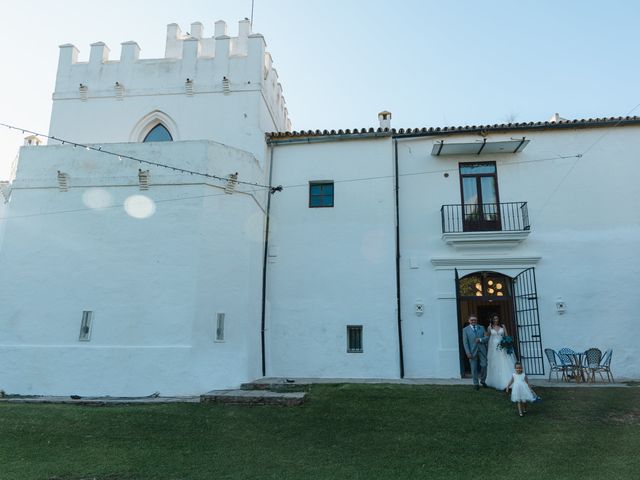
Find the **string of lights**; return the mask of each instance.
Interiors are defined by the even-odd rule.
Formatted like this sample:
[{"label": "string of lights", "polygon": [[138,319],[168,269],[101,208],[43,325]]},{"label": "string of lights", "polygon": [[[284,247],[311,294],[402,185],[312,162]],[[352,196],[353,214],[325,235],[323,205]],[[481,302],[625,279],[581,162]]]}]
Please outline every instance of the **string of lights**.
[{"label": "string of lights", "polygon": [[[174,166],[139,158],[124,154],[104,149],[100,146],[84,144],[44,134],[20,127],[3,123],[0,122],[0,126],[6,127],[10,130],[15,130],[52,140],[59,142],[63,145],[70,145],[75,148],[79,147],[91,151],[99,152],[99,153],[116,157],[120,160],[125,159],[131,160],[139,163],[172,170],[172,171],[214,179],[219,181],[228,182],[228,178],[206,173]],[[274,187],[257,183],[238,180],[236,179],[233,183],[268,189],[273,193],[281,191],[283,187]]]},{"label": "string of lights", "polygon": [[[518,161],[500,163],[500,167],[519,165],[524,164],[559,160],[575,158],[578,159],[582,157],[582,154],[574,154],[570,155],[557,155],[552,157],[548,157]],[[440,169],[416,172],[404,173],[398,174],[398,177],[408,177],[435,174],[457,172],[458,168],[457,163],[456,166],[451,168]],[[380,176],[363,177],[348,179],[341,179],[332,181],[334,184],[343,183],[349,183],[362,181],[381,180],[394,178],[394,175],[384,175]],[[282,188],[287,190],[295,188],[308,187],[308,183],[303,184],[294,184],[281,186]]]},{"label": "string of lights", "polygon": [[[104,206],[52,211],[18,215],[13,215],[5,217],[0,217],[0,220],[6,220],[44,216],[91,211],[98,211],[106,209],[119,208],[123,207],[122,203]],[[168,203],[194,199],[206,198],[227,195],[226,192],[211,194],[170,198],[164,199],[154,199],[154,203]],[[503,165],[512,165],[554,160],[574,158],[578,159],[583,155],[578,154],[574,155],[557,156],[516,162],[507,162]],[[394,178],[393,174],[384,176],[362,177],[358,178],[334,180],[334,183],[347,183],[378,180],[385,180]],[[452,168],[408,173],[398,175],[402,177],[444,173],[456,171],[458,168]],[[298,188],[308,188],[309,183],[273,187],[280,191],[283,189],[290,190]],[[237,192],[251,195],[263,190],[261,189],[254,189]],[[90,188],[78,186],[72,188]],[[189,185],[199,185],[197,184],[186,184]]]},{"label": "string of lights", "polygon": [[[138,162],[189,174],[215,179],[219,181],[228,182],[228,178],[206,173],[194,171],[134,157],[103,149],[102,147],[78,143],[47,135],[12,125],[0,123],[3,127],[46,138],[65,144],[90,150]],[[539,213],[543,210],[547,203],[574,168],[579,160],[586,154],[610,132],[606,132],[600,137],[582,153],[567,155],[557,155],[549,157],[512,161],[501,163],[501,167],[575,158],[574,163],[547,199]],[[236,183],[251,186],[260,189],[268,188],[271,193],[280,192],[286,189],[307,188],[309,183],[272,186],[237,180]],[[383,176],[360,177],[334,180],[335,184],[391,179],[395,175],[381,175]],[[407,177],[434,174],[448,173],[457,171],[457,164],[456,167],[398,174],[399,177]],[[71,213],[94,209],[91,208],[37,213],[20,216],[36,216],[63,213]],[[184,197],[156,201],[160,203],[178,201],[188,198],[199,198],[225,194],[214,194],[195,197]],[[248,190],[240,193],[254,193],[261,190]],[[16,216],[3,217],[3,219],[20,218]],[[114,208],[122,205],[114,205],[106,208]],[[639,104],[630,111],[640,108]]]},{"label": "string of lights", "polygon": [[[228,181],[228,178],[218,176],[189,170],[181,168],[149,161],[104,150],[102,147],[95,147],[90,145],[80,144],[41,134],[19,127],[0,123],[0,125],[12,129],[40,136],[71,145],[117,156],[120,158],[124,158],[177,171],[216,179],[222,181]],[[585,154],[559,155],[535,159],[521,160],[501,163],[501,166],[507,166],[550,161],[574,158],[578,159],[584,155]],[[288,185],[268,186],[257,183],[245,182],[239,180],[235,183],[257,187],[270,189],[271,193],[280,192],[284,189],[307,187],[309,183]],[[441,169],[407,173],[400,173],[398,177],[405,177],[453,172],[457,171],[457,167]],[[334,180],[334,183],[346,183],[393,178],[395,175],[382,175],[384,176],[360,177],[348,179]]]}]

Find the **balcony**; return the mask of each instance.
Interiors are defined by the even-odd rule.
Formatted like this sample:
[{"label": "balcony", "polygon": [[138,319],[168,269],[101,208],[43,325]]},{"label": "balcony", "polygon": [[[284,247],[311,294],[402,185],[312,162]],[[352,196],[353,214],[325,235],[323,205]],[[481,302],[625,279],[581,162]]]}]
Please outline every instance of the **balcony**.
[{"label": "balcony", "polygon": [[457,248],[480,248],[513,247],[519,244],[527,238],[530,232],[530,227],[527,206],[527,202],[510,202],[506,203],[473,204],[461,205],[445,205],[441,206],[442,238],[446,243]]}]

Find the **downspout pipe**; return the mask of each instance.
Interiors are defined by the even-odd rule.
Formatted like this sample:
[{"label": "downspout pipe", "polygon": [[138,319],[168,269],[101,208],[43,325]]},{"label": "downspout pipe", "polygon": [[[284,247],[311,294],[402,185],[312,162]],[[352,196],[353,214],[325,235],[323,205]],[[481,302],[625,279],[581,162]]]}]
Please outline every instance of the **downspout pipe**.
[{"label": "downspout pipe", "polygon": [[394,163],[395,197],[395,217],[396,223],[395,241],[396,251],[396,285],[397,307],[397,325],[398,333],[399,355],[400,378],[404,378],[404,356],[403,351],[402,328],[401,299],[400,256],[400,220],[399,197],[399,172],[398,149],[398,142],[395,136],[393,140],[394,147],[393,151]]},{"label": "downspout pipe", "polygon": [[[273,189],[268,192],[265,224],[264,247],[262,281],[262,294],[261,317],[261,366],[262,376],[266,377],[266,362],[265,339],[266,311],[266,291],[267,267],[269,240],[270,218],[270,212],[271,198],[273,194]],[[269,179],[268,184],[271,189],[273,167],[274,147],[273,145],[269,145]]]}]

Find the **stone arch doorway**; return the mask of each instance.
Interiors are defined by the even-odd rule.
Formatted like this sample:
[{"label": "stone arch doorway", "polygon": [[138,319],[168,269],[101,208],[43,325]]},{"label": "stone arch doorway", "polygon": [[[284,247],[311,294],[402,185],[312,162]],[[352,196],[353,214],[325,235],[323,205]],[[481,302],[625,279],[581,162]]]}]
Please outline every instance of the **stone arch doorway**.
[{"label": "stone arch doorway", "polygon": [[462,378],[470,376],[470,367],[462,342],[462,330],[467,323],[469,315],[473,313],[477,315],[479,324],[487,328],[491,317],[496,314],[500,316],[501,322],[505,325],[507,332],[515,338],[517,326],[514,311],[513,279],[501,273],[490,271],[481,271],[472,273],[459,278],[456,270],[456,285],[458,316],[458,336],[460,356],[460,370]]}]

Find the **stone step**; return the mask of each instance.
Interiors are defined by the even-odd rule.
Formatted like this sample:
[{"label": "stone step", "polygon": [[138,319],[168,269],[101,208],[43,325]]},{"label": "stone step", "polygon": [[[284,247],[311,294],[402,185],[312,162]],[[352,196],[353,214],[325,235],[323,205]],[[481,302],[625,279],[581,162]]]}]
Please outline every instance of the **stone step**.
[{"label": "stone step", "polygon": [[252,405],[275,405],[292,406],[301,405],[306,400],[306,393],[302,392],[274,392],[266,390],[215,390],[207,393],[200,396],[200,401],[204,403],[210,402],[215,403]]},{"label": "stone step", "polygon": [[294,391],[302,391],[308,389],[308,384],[301,384],[292,379],[260,379],[252,382],[241,384],[241,390],[272,390],[280,392],[287,391],[289,392]]}]

